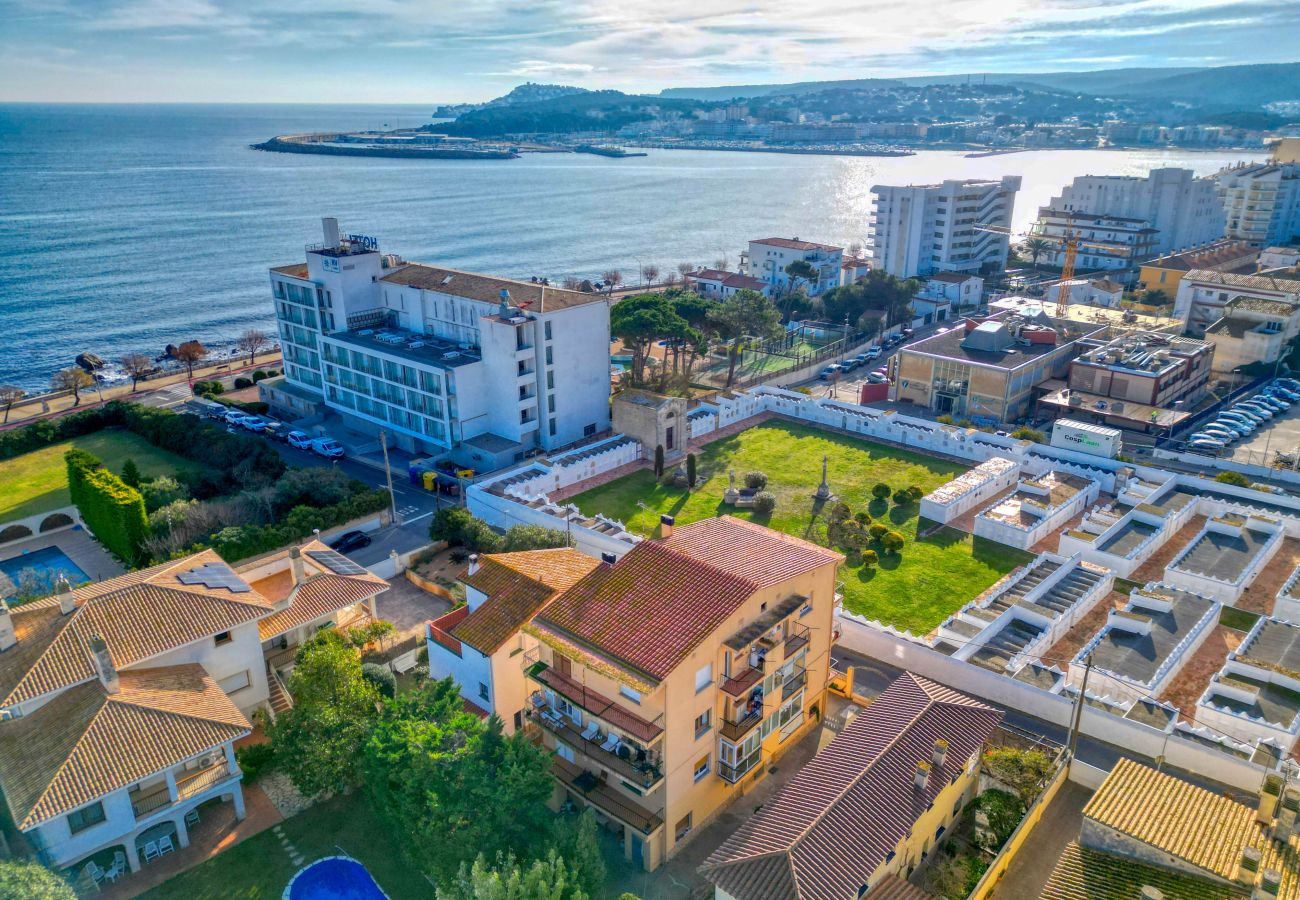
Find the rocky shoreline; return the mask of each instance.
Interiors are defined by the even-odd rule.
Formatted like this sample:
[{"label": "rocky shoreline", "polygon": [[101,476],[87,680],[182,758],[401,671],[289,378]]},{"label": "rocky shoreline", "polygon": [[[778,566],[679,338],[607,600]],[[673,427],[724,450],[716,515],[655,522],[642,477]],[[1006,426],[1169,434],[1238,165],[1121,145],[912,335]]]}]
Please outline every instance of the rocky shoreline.
[{"label": "rocky shoreline", "polygon": [[518,158],[520,154],[510,149],[481,149],[428,147],[384,147],[362,144],[339,144],[330,142],[344,136],[340,134],[319,133],[318,134],[280,135],[262,143],[249,145],[252,149],[273,152],[322,155],[412,159],[477,159],[504,160]]}]

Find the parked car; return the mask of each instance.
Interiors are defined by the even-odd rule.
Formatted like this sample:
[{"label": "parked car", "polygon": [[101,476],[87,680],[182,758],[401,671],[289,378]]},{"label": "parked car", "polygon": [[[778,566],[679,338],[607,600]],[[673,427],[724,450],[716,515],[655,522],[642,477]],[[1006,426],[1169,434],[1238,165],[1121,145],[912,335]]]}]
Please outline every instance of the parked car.
[{"label": "parked car", "polygon": [[874,360],[880,357],[882,353],[880,346],[873,346],[868,349],[864,355],[867,360]]},{"label": "parked car", "polygon": [[268,426],[268,422],[260,416],[249,414],[243,417],[239,424],[248,430],[255,432],[264,432]]},{"label": "parked car", "polygon": [[1275,379],[1275,383],[1279,383],[1291,390],[1296,391],[1300,391],[1300,381],[1286,376],[1281,376]]},{"label": "parked car", "polygon": [[365,531],[355,530],[344,533],[328,543],[334,551],[346,554],[368,546],[372,543],[372,539]]},{"label": "parked car", "polygon": [[1292,402],[1282,397],[1267,392],[1263,392],[1256,395],[1253,399],[1279,411],[1284,411],[1290,408]]},{"label": "parked car", "polygon": [[313,440],[309,434],[300,430],[292,430],[287,433],[286,438],[287,443],[291,446],[300,449],[311,449]]},{"label": "parked car", "polygon": [[1293,402],[1300,401],[1300,394],[1293,390],[1277,382],[1275,382],[1266,389],[1276,396],[1281,396]]},{"label": "parked car", "polygon": [[345,454],[344,448],[339,442],[332,438],[328,437],[324,437],[313,440],[310,448],[317,454],[327,458],[336,459],[343,458]]},{"label": "parked car", "polygon": [[828,381],[839,375],[843,372],[843,367],[838,364],[830,364],[821,371],[818,376],[819,380]]},{"label": "parked car", "polygon": [[224,415],[224,421],[228,424],[236,425],[241,424],[242,419],[246,414],[241,410],[234,408],[229,408]]},{"label": "parked car", "polygon": [[842,361],[840,365],[843,372],[850,372],[859,367],[864,362],[854,357],[850,357]]},{"label": "parked car", "polygon": [[1218,419],[1237,424],[1245,429],[1247,434],[1252,434],[1257,428],[1257,423],[1244,415],[1229,412],[1225,412],[1220,415]]},{"label": "parked car", "polygon": [[1196,449],[1220,451],[1226,448],[1226,444],[1220,441],[1204,436],[1200,436],[1188,441],[1188,446]]},{"label": "parked car", "polygon": [[901,334],[903,338],[911,337],[915,333],[913,329],[909,327],[905,327],[901,329]]},{"label": "parked car", "polygon": [[285,442],[287,434],[289,430],[286,423],[275,420],[267,420],[266,427],[264,433],[266,437],[281,443]]},{"label": "parked car", "polygon": [[878,372],[872,372],[867,375],[866,379],[869,383],[878,384],[883,384],[888,382],[888,378],[885,374]]},{"label": "parked car", "polygon": [[1211,423],[1203,427],[1200,432],[1216,439],[1229,443],[1236,441],[1240,436],[1234,431],[1225,426],[1217,425]]},{"label": "parked car", "polygon": [[1251,407],[1245,404],[1237,404],[1228,411],[1252,420],[1257,424],[1264,422],[1267,418],[1271,418],[1271,413],[1264,415],[1267,411]]},{"label": "parked car", "polygon": [[1259,414],[1265,420],[1272,419],[1275,415],[1276,411],[1264,404],[1250,400],[1246,400],[1238,404],[1233,409],[1242,409]]},{"label": "parked car", "polygon": [[1212,433],[1217,430],[1231,433],[1235,439],[1244,437],[1250,433],[1245,427],[1240,424],[1225,420],[1216,420],[1202,429]]}]

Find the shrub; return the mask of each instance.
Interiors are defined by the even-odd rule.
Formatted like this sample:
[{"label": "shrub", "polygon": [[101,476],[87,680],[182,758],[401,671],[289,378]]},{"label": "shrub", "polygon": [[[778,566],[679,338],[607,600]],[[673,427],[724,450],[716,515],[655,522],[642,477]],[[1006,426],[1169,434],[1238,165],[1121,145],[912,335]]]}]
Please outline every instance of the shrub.
[{"label": "shrub", "polygon": [[243,773],[242,783],[251,784],[258,780],[265,772],[273,768],[275,761],[275,750],[270,742],[247,745],[236,749],[236,760]]},{"label": "shrub", "polygon": [[23,900],[75,900],[77,895],[71,886],[56,873],[36,862],[17,859],[0,860],[0,897],[13,898],[23,898]]},{"label": "shrub", "polygon": [[852,568],[860,567],[863,563],[863,552],[857,549],[849,549],[846,554],[846,565]]},{"label": "shrub", "polygon": [[508,529],[502,541],[501,552],[513,552],[567,547],[571,545],[570,537],[566,532],[537,525],[516,525]]},{"label": "shrub", "polygon": [[129,486],[138,490],[142,482],[142,476],[138,467],[133,458],[127,458],[123,464],[121,475],[122,481]]},{"label": "shrub", "polygon": [[254,382],[249,378],[240,376],[234,379],[234,388],[237,390],[245,389],[253,386]]},{"label": "shrub", "polygon": [[187,499],[188,491],[178,480],[170,476],[159,476],[140,485],[139,489],[144,499],[147,511],[152,513],[179,500]]},{"label": "shrub", "polygon": [[82,450],[72,449],[65,453],[70,495],[90,531],[110,552],[129,565],[134,565],[141,559],[143,542],[148,535],[148,522],[143,498],[139,492],[123,482],[121,478],[103,467],[99,459]]},{"label": "shrub", "polygon": [[761,491],[765,489],[768,483],[768,476],[763,471],[756,470],[745,473],[744,478],[744,483],[746,488],[754,490]]},{"label": "shrub", "polygon": [[458,506],[441,508],[434,516],[429,527],[429,535],[432,541],[442,541],[453,547],[461,546],[465,544],[466,531],[474,519],[473,515],[466,509]]},{"label": "shrub", "polygon": [[873,520],[870,514],[865,511],[861,511],[853,515],[854,520],[860,525],[864,527],[869,526]]},{"label": "shrub", "polygon": [[270,377],[266,371],[259,369],[253,372],[251,376],[252,382],[257,383]]},{"label": "shrub", "polygon": [[1053,773],[1055,765],[1051,756],[1042,750],[1007,747],[997,747],[987,751],[984,755],[985,766],[994,777],[1015,792],[1022,804],[1026,807],[1033,802]]},{"label": "shrub", "polygon": [[964,418],[957,422],[957,425],[962,428],[972,428],[974,424],[969,418]]},{"label": "shrub", "polygon": [[881,540],[881,544],[884,550],[889,553],[898,553],[904,545],[905,541],[904,537],[898,531],[889,531]]},{"label": "shrub", "polygon": [[905,488],[899,488],[893,495],[893,502],[898,505],[908,505],[913,502],[913,497],[909,490]]},{"label": "shrub", "polygon": [[268,413],[269,409],[269,404],[262,401],[246,401],[224,398],[216,398],[218,402],[228,407],[240,410],[244,412],[256,415],[264,415]]},{"label": "shrub", "polygon": [[679,471],[674,473],[671,482],[673,486],[679,489],[687,489],[689,486],[689,482],[686,473]]},{"label": "shrub", "polygon": [[1218,473],[1215,477],[1215,481],[1217,482],[1240,487],[1249,487],[1251,483],[1249,478],[1241,473],[1233,471],[1225,471]]},{"label": "shrub", "polygon": [[694,488],[697,483],[697,458],[695,453],[688,453],[686,460],[686,476],[689,487]]},{"label": "shrub", "polygon": [[662,445],[656,445],[654,453],[654,473],[657,479],[664,475],[664,467],[665,453]]},{"label": "shrub", "polygon": [[893,492],[889,485],[884,483],[877,483],[872,489],[872,496],[878,500],[886,500]]},{"label": "shrub", "polygon": [[874,523],[869,526],[868,530],[872,539],[880,542],[889,531],[888,527],[881,523]]},{"label": "shrub", "polygon": [[1047,443],[1046,436],[1040,431],[1025,426],[1021,426],[1010,433],[1012,437],[1021,440],[1027,440],[1038,443]]},{"label": "shrub", "polygon": [[362,677],[373,685],[379,694],[388,698],[393,698],[396,694],[396,679],[394,673],[386,666],[374,663],[364,663],[361,668]]},{"label": "shrub", "polygon": [[193,393],[198,396],[213,395],[218,395],[224,393],[224,385],[219,381],[215,380],[195,381],[193,388]]},{"label": "shrub", "polygon": [[951,425],[955,421],[951,415],[944,414],[936,417],[936,421],[941,424]]},{"label": "shrub", "polygon": [[768,515],[773,512],[777,504],[776,497],[771,493],[766,491],[762,491],[754,496],[753,510],[760,515]]},{"label": "shrub", "polygon": [[869,567],[877,565],[879,561],[879,555],[874,549],[868,549],[863,552],[862,556],[863,564]]},{"label": "shrub", "polygon": [[913,502],[917,502],[924,497],[925,493],[921,487],[913,485],[906,490],[911,494]]}]

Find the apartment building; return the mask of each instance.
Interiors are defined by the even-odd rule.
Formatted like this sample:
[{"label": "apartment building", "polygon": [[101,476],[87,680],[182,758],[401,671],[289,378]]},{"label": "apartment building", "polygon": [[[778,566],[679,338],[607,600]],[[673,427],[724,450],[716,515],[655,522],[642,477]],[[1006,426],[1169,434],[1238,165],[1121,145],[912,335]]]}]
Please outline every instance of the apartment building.
[{"label": "apartment building", "polygon": [[1255,270],[1260,253],[1249,244],[1242,241],[1222,239],[1189,250],[1168,254],[1142,263],[1139,273],[1139,286],[1145,290],[1161,290],[1171,299],[1177,296],[1180,281],[1184,275],[1195,270],[1212,270],[1241,274],[1252,274]]},{"label": "apartment building", "polygon": [[1155,168],[1145,176],[1078,176],[1044,207],[1057,213],[1076,212],[1145,222],[1156,231],[1151,248],[1152,253],[1164,253],[1205,244],[1219,239],[1224,235],[1225,218],[1216,183],[1213,178],[1195,178],[1193,170],[1178,168]]},{"label": "apartment building", "polygon": [[1235,297],[1278,301],[1292,305],[1300,305],[1300,278],[1265,275],[1246,275],[1210,270],[1192,270],[1180,280],[1172,315],[1186,323],[1186,332],[1191,335],[1204,335],[1209,326],[1223,318],[1225,306]]},{"label": "apartment building", "polygon": [[769,765],[825,714],[839,553],[735,518],[719,517],[676,528],[666,517],[661,539],[642,541],[617,561],[607,556],[586,575],[542,605],[522,630],[537,643],[521,654],[529,691],[524,720],[555,753],[556,801],[589,807],[622,833],[626,856],[649,871],[657,867],[720,811],[764,777]]},{"label": "apartment building", "polygon": [[979,320],[969,318],[950,330],[904,346],[890,362],[892,399],[929,408],[935,412],[987,424],[1013,421],[1032,410],[1036,386],[1051,378],[1065,378],[1070,361],[1083,349],[1080,340],[1103,335],[1107,325],[1051,318],[1040,310],[1035,318],[1007,313]]},{"label": "apartment building", "polygon": [[685,286],[708,299],[724,300],[734,295],[737,291],[746,289],[756,291],[770,297],[775,289],[773,284],[748,275],[717,269],[702,269],[694,272],[686,273],[684,277]]},{"label": "apartment building", "polygon": [[1215,346],[1215,371],[1230,372],[1242,367],[1258,363],[1273,364],[1285,353],[1290,341],[1300,334],[1300,305],[1278,300],[1239,296],[1228,301],[1223,308],[1223,317],[1206,329],[1205,339]]},{"label": "apartment building", "polygon": [[749,241],[748,250],[743,255],[741,269],[744,274],[770,287],[767,293],[777,295],[784,293],[792,288],[792,281],[785,268],[795,261],[807,261],[817,273],[813,279],[799,279],[796,286],[812,297],[840,284],[843,259],[843,248],[831,245],[793,239],[774,237]]},{"label": "apartment building", "polygon": [[384,430],[400,448],[412,452],[446,455],[473,469],[490,470],[523,458],[531,451],[558,448],[609,428],[609,302],[603,295],[564,290],[536,281],[521,281],[408,262],[380,252],[377,239],[361,235],[340,236],[336,219],[324,219],[324,242],[307,247],[306,263],[272,268],[271,283],[285,365],[284,377],[260,383],[262,397],[277,411],[293,420],[328,412],[340,416],[348,429],[371,434]]},{"label": "apartment building", "polygon": [[65,868],[107,849],[123,853],[128,870],[138,870],[146,845],[166,837],[174,848],[188,845],[188,826],[229,803],[235,820],[244,818],[244,801],[233,743],[252,732],[248,717],[254,710],[273,708],[282,688],[275,660],[291,667],[294,646],[328,622],[363,621],[374,613],[374,597],[389,585],[314,540],[237,573],[211,550],[75,589],[62,580],[54,596],[9,609],[0,601],[0,786],[12,820],[48,867]]},{"label": "apartment building", "polygon": [[1257,247],[1291,243],[1300,238],[1300,159],[1296,158],[1292,145],[1282,141],[1274,151],[1270,160],[1262,163],[1242,163],[1222,170],[1215,175],[1226,216],[1226,237],[1247,242]]},{"label": "apartment building", "polygon": [[1071,397],[1076,393],[1086,395],[1082,406],[1096,408],[1096,400],[1103,400],[1102,410],[1112,407],[1118,401],[1168,409],[1178,400],[1190,408],[1205,394],[1214,364],[1216,345],[1206,341],[1158,333],[1134,331],[1119,336],[1094,349],[1089,349],[1070,362],[1068,381]]},{"label": "apartment building", "polygon": [[1050,247],[1040,259],[1049,266],[1064,267],[1067,238],[1072,236],[1079,241],[1075,263],[1079,270],[1138,271],[1140,262],[1155,255],[1156,231],[1146,220],[1082,211],[1072,211],[1041,207],[1030,236],[1048,241]]},{"label": "apartment building", "polygon": [[[1009,246],[1009,235],[1016,194],[1021,184],[1020,176],[1006,176],[997,181],[971,180],[949,180],[934,186],[872,186],[873,204],[867,242],[873,266],[899,277],[923,276],[939,272],[975,272],[1005,269]],[[989,226],[1002,232],[981,230]]]},{"label": "apartment building", "polygon": [[1001,712],[951,689],[907,672],[896,680],[779,791],[707,858],[700,871],[713,885],[716,900],[804,900],[808,898],[909,898],[928,896],[902,880],[934,849],[978,791],[980,754],[1002,718]]}]

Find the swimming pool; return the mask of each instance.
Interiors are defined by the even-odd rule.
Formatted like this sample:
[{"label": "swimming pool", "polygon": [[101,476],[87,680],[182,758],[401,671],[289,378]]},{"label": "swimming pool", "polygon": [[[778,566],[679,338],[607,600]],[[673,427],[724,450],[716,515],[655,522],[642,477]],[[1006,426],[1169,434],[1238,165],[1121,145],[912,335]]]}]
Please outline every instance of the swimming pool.
[{"label": "swimming pool", "polygon": [[301,869],[293,878],[285,889],[282,900],[387,900],[387,895],[382,891],[364,866],[350,857],[336,856],[321,859]]},{"label": "swimming pool", "polygon": [[6,595],[3,599],[9,599],[16,594],[9,584],[22,589],[23,594],[39,595],[52,593],[57,576],[61,573],[75,586],[89,581],[88,576],[58,546],[50,546],[14,557],[0,562],[0,573],[7,578],[0,580],[0,591]]}]

